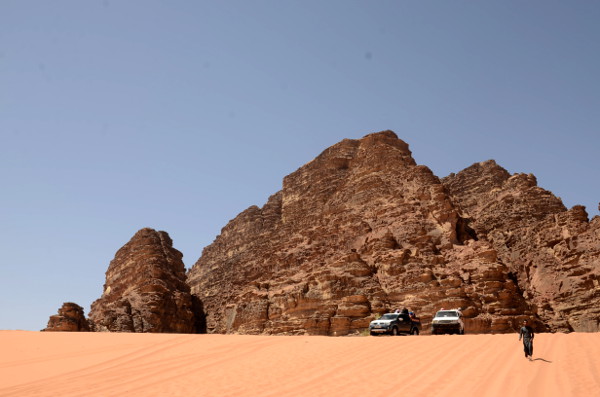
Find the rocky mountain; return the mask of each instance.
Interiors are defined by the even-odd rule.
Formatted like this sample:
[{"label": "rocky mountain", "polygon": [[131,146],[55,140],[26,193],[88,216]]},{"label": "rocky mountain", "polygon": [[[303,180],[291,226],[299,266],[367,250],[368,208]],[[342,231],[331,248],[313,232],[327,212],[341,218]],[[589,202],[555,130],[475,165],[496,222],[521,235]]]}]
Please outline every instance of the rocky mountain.
[{"label": "rocky mountain", "polygon": [[166,232],[146,228],[137,232],[129,242],[119,249],[108,268],[102,296],[92,304],[89,316],[94,330],[101,331],[185,333],[195,332],[195,319],[192,308],[192,299],[189,287],[186,283],[185,267],[182,261],[182,254],[173,247],[172,240]]},{"label": "rocky mountain", "polygon": [[343,335],[362,331],[376,314],[400,307],[407,307],[419,313],[427,327],[435,312],[441,308],[461,307],[469,332],[513,332],[524,317],[535,320],[539,330],[598,330],[599,289],[598,218],[589,223],[582,207],[566,210],[559,198],[538,187],[532,175],[511,175],[492,161],[476,165],[440,180],[426,167],[415,163],[407,144],[389,130],[365,136],[359,140],[345,140],[327,149],[315,159],[283,179],[283,189],[273,195],[262,208],[252,206],[229,222],[188,273],[188,284],[205,308],[207,332]]},{"label": "rocky mountain", "polygon": [[[343,335],[362,332],[376,315],[399,308],[410,308],[420,316],[426,333],[436,311],[442,308],[462,308],[467,333],[515,332],[524,317],[533,322],[538,331],[600,331],[600,216],[590,220],[583,206],[567,209],[558,197],[538,186],[533,174],[510,174],[492,160],[476,164],[440,180],[429,168],[415,163],[408,145],[388,130],[354,140],[346,139],[325,150],[319,156],[284,178],[282,189],[270,197],[263,207],[252,206],[229,222],[186,275],[181,253],[177,251],[167,233],[144,228],[116,253],[107,270],[103,296],[92,304],[89,323],[94,331]],[[67,303],[50,319],[47,330],[87,330],[81,307]]]},{"label": "rocky mountain", "polygon": [[46,328],[41,331],[49,332],[83,332],[90,331],[90,327],[84,313],[84,309],[75,303],[69,302],[65,302],[59,310],[57,315],[51,315]]}]

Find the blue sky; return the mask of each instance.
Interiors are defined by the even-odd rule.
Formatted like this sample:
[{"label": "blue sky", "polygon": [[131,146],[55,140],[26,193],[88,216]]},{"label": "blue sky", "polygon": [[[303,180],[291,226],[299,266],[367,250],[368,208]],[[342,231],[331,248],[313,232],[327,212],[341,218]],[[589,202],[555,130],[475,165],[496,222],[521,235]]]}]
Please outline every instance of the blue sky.
[{"label": "blue sky", "polygon": [[213,1],[52,1],[4,0],[0,2],[0,302],[0,329],[40,330],[64,301],[74,301],[86,308],[101,295],[105,272],[116,251],[144,226],[168,232],[190,268],[229,220],[251,205],[262,206],[270,195],[281,189],[282,178],[318,155],[323,149],[345,138],[356,138],[390,128],[409,144],[416,162],[429,166],[441,178],[479,161],[494,159],[510,172],[534,173],[540,186],[562,198],[566,206],[585,205],[590,216],[598,215],[600,124],[600,3],[588,1]]}]

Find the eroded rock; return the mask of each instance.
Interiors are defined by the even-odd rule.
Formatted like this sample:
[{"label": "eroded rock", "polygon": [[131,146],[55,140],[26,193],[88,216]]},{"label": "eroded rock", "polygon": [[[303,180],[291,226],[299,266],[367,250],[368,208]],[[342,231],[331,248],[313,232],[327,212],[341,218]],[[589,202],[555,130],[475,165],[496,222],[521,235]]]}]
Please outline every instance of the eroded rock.
[{"label": "eroded rock", "polygon": [[102,297],[94,302],[89,316],[97,331],[191,333],[195,331],[195,320],[192,308],[192,299],[189,287],[185,282],[185,267],[182,261],[182,254],[173,247],[172,241],[166,232],[146,228],[137,232],[130,241],[117,252],[106,273],[106,280]]},{"label": "eroded rock", "polygon": [[559,199],[550,192],[538,187],[534,176],[522,174],[511,175],[493,161],[476,164],[442,180],[452,198],[479,238],[484,239],[497,251],[499,260],[506,265],[515,278],[528,302],[532,304],[540,321],[553,331],[600,331],[600,218],[596,217],[590,222],[584,207],[576,206],[568,211]]},{"label": "eroded rock", "polygon": [[41,331],[52,332],[87,332],[91,330],[87,319],[85,318],[84,309],[76,303],[70,302],[66,302],[58,310],[58,314],[50,316],[47,327]]}]

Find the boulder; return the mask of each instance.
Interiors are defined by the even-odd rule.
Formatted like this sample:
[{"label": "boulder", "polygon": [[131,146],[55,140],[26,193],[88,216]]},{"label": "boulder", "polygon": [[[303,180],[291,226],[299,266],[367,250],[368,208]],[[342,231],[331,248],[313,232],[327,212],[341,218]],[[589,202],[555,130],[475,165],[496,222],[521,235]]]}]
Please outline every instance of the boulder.
[{"label": "boulder", "polygon": [[87,319],[85,317],[83,308],[76,303],[66,302],[58,310],[58,314],[50,316],[47,327],[41,331],[50,332],[86,332],[90,331],[90,326]]}]

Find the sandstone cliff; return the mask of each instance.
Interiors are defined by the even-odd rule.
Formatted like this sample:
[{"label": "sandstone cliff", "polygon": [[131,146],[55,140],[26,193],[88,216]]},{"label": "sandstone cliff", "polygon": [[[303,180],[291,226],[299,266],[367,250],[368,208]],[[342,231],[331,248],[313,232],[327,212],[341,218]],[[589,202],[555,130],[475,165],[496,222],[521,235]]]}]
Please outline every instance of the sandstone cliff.
[{"label": "sandstone cliff", "polygon": [[[469,332],[508,332],[516,329],[518,321],[524,316],[536,319],[537,307],[529,302],[515,266],[480,226],[477,217],[460,207],[461,202],[450,195],[448,187],[426,167],[415,163],[407,144],[390,131],[366,135],[361,140],[345,140],[327,149],[315,159],[284,178],[282,190],[273,195],[263,208],[250,207],[225,226],[213,244],[205,248],[201,257],[188,274],[188,284],[205,308],[207,332],[343,335],[363,330],[375,314],[399,307],[407,307],[418,312],[424,321],[426,330],[434,313],[442,307],[463,307]],[[548,198],[549,211],[564,210],[560,201]],[[545,323],[539,322],[538,327],[544,329]]]},{"label": "sandstone cliff", "polygon": [[517,174],[512,175],[492,161],[472,165],[455,175],[451,175],[443,179],[453,201],[460,207],[461,215],[469,220],[469,224],[480,238],[490,242],[498,254],[501,261],[515,274],[527,300],[534,304],[537,315],[551,330],[566,331],[598,331],[600,319],[600,217],[595,217],[590,223],[584,207],[576,206],[567,211],[560,199],[538,186],[534,175]]},{"label": "sandstone cliff", "polygon": [[147,228],[137,232],[130,241],[117,252],[106,273],[103,296],[92,304],[89,316],[95,331],[156,332],[190,333],[195,331],[192,303],[189,286],[185,282],[185,269],[180,252],[173,248],[172,241],[167,233]]},{"label": "sandstone cliff", "polygon": [[83,308],[75,303],[69,302],[65,302],[58,311],[58,314],[50,316],[47,327],[41,331],[51,332],[83,332],[90,331],[89,323],[85,317]]}]

